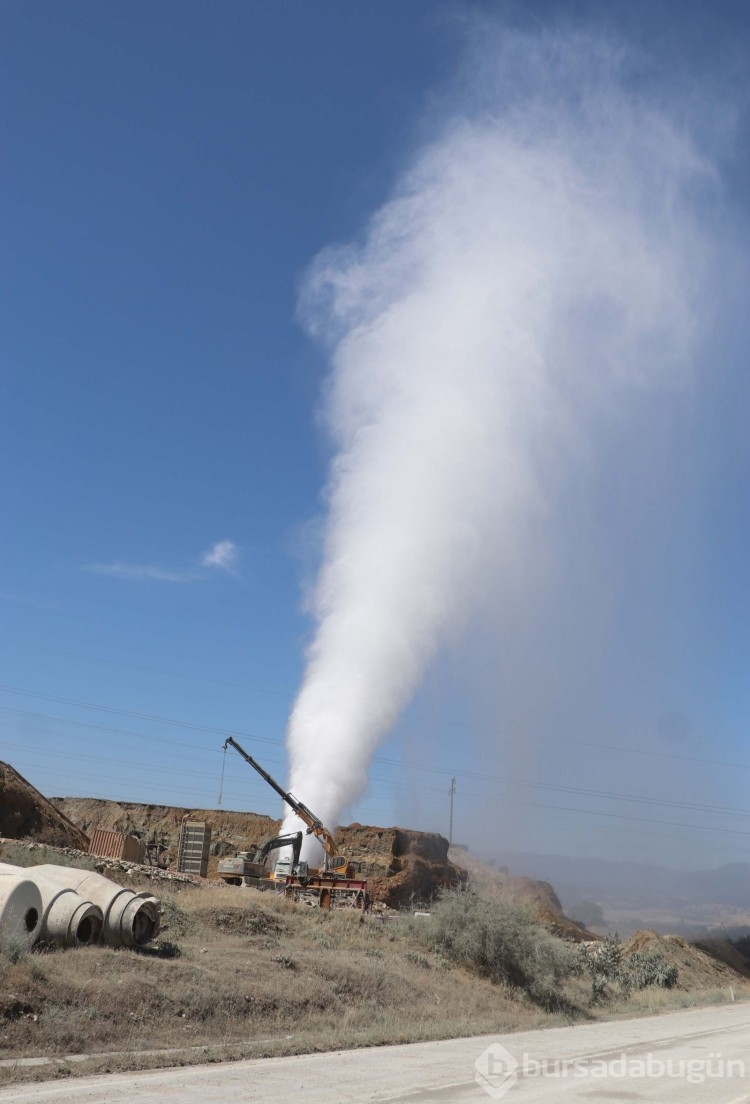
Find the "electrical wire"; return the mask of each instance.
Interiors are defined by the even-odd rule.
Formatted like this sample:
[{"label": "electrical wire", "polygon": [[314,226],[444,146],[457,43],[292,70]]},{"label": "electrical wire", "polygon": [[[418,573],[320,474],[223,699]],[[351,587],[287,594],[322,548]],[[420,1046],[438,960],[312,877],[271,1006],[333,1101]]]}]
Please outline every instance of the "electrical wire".
[{"label": "electrical wire", "polygon": [[[496,786],[513,786],[593,797],[598,799],[648,805],[656,807],[682,809],[690,811],[728,816],[750,817],[750,809],[746,809],[649,797],[645,795],[623,793],[528,780],[494,776],[467,771],[456,771],[456,775]],[[218,748],[192,744],[103,726],[93,725],[71,719],[0,707],[0,712],[5,712],[60,722],[81,727],[124,735],[137,739],[210,752],[216,752]],[[443,787],[432,787],[406,779],[388,779],[372,774],[369,780],[390,785],[400,785],[443,794]],[[401,770],[411,768],[422,771],[422,764],[386,760],[376,756],[373,761],[396,766]],[[266,762],[283,765],[283,760],[267,757]],[[254,736],[247,734],[246,738],[256,740]]]},{"label": "electrical wire", "polygon": [[[684,809],[713,815],[750,816],[750,810],[652,798],[642,795],[625,794],[532,781],[490,777],[469,771],[452,770],[455,775],[501,785],[542,789],[605,800],[625,801],[666,808]],[[174,718],[131,710],[0,684],[0,691],[67,705],[195,731],[225,736],[229,735],[282,747],[282,741],[249,733],[231,731],[211,725],[203,725]],[[750,835],[744,830],[661,820],[618,813],[510,799],[505,798],[504,803],[577,814],[658,825],[662,827],[743,835]],[[219,749],[142,734],[94,725],[71,718],[60,718],[2,706],[2,712],[19,715],[27,715],[85,728],[127,735],[132,738],[191,748],[202,751],[215,751]],[[699,762],[746,768],[748,764],[737,764],[679,756],[666,756]],[[403,769],[405,764],[396,760],[376,756],[375,761]],[[626,750],[580,741],[567,741],[590,747],[599,747],[611,750]],[[373,776],[372,781],[393,785],[400,781]],[[485,795],[464,793],[475,800],[487,800]],[[428,768],[442,774],[452,773],[450,768]],[[422,784],[421,789],[437,793],[443,791]],[[424,764],[414,764],[420,771],[425,769]],[[414,787],[413,781],[401,782]]]}]

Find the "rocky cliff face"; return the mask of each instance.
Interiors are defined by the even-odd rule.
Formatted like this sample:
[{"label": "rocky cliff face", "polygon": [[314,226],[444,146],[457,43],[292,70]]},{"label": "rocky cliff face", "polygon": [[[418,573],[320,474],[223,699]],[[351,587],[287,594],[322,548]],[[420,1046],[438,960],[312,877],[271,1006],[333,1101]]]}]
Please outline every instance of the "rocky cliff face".
[{"label": "rocky cliff face", "polygon": [[411,903],[429,901],[440,888],[462,884],[465,872],[448,860],[448,841],[438,834],[398,828],[378,828],[355,824],[337,829],[336,837],[342,849],[353,861],[361,863],[373,898],[396,908]]}]

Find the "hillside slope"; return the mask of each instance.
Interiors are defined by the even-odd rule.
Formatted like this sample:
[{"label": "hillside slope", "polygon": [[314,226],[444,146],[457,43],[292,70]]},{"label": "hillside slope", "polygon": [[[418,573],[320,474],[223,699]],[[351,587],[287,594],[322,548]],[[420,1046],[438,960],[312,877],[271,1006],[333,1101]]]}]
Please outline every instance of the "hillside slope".
[{"label": "hillside slope", "polygon": [[9,764],[0,761],[0,836],[14,839],[28,837],[54,846],[67,847],[85,850],[88,846],[88,840],[84,831],[70,820],[62,811],[46,798]]},{"label": "hillside slope", "polygon": [[464,848],[453,848],[449,853],[451,860],[466,871],[469,888],[481,896],[492,897],[504,897],[525,903],[533,912],[537,920],[556,934],[580,942],[584,940],[597,940],[601,938],[572,921],[565,914],[553,886],[548,882],[510,874],[484,863]]}]

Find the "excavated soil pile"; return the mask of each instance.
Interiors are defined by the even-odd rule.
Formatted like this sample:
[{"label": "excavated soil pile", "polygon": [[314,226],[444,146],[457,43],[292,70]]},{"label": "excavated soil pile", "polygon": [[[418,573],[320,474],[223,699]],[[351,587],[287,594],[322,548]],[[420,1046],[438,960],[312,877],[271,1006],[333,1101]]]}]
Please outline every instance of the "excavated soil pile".
[{"label": "excavated soil pile", "polygon": [[693,944],[678,936],[662,935],[650,930],[635,932],[623,945],[624,956],[628,957],[637,951],[660,953],[667,962],[678,966],[676,988],[689,991],[707,989],[744,986],[743,972],[747,977],[747,963],[742,971],[739,963],[728,962],[717,946],[711,949],[706,945]]},{"label": "excavated soil pile", "polygon": [[460,884],[466,879],[464,873],[448,859],[448,840],[436,833],[428,833],[398,828],[377,828],[355,824],[337,829],[336,838],[343,851],[354,861],[361,864],[361,868],[368,878],[368,885],[372,898],[395,908],[414,902],[429,901],[439,889]]},{"label": "excavated soil pile", "polygon": [[524,903],[530,907],[538,921],[555,934],[578,942],[599,940],[601,937],[588,931],[567,917],[553,888],[548,882],[537,881],[524,876],[514,875],[484,863],[463,848],[454,848],[450,853],[450,859],[466,871],[469,887],[479,895],[487,897],[503,897]]},{"label": "excavated soil pile", "polygon": [[31,838],[49,845],[85,850],[88,846],[88,839],[82,830],[73,823],[9,764],[0,761],[0,836],[12,839]]},{"label": "excavated soil pile", "polygon": [[740,941],[738,945],[727,939],[709,936],[695,941],[694,946],[711,957],[724,963],[746,978],[750,979],[750,954],[745,949],[746,941]]},{"label": "excavated soil pile", "polygon": [[[413,901],[428,901],[441,887],[460,883],[464,874],[448,860],[448,842],[440,835],[396,828],[374,828],[354,824],[336,829],[335,836],[343,853],[357,864],[366,876],[373,899],[395,908]],[[154,838],[165,846],[162,861],[176,862],[181,819],[187,814],[191,819],[207,821],[212,830],[209,877],[215,876],[219,858],[250,850],[279,832],[281,822],[258,814],[217,810],[188,809],[83,798],[55,798],[55,803],[73,820],[88,832],[100,829],[122,831],[146,840]]]}]

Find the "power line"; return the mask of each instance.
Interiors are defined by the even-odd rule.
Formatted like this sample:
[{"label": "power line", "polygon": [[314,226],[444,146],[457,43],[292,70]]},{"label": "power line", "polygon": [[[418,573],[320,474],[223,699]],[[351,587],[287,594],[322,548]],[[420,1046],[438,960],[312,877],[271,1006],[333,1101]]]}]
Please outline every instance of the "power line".
[{"label": "power line", "polygon": [[[277,746],[282,745],[280,740],[247,733],[239,733],[209,725],[202,725],[169,717],[144,713],[10,686],[2,685],[0,691],[63,704],[196,731],[212,733],[223,736],[234,735]],[[622,794],[520,780],[490,779],[475,772],[455,771],[456,775],[475,778],[502,784],[545,789],[608,800],[616,800],[653,805],[658,807],[689,809],[700,812],[727,815],[747,816],[749,811],[722,807],[661,800],[638,795]],[[511,803],[563,812],[655,824],[660,826],[743,835],[750,833],[737,829],[695,825],[564,806],[557,806],[536,802],[515,802]],[[130,737],[154,742],[179,744],[161,737],[127,732]],[[120,732],[115,729],[108,730],[103,726],[91,726],[73,719],[55,718],[63,723],[105,731]],[[376,757],[377,761],[403,768],[404,764],[384,757]],[[212,750],[198,745],[180,744],[203,751]],[[27,711],[7,709],[3,711],[26,715]],[[427,768],[440,773],[447,773],[444,768]],[[374,779],[393,785],[394,780]],[[485,795],[466,795],[485,800]],[[414,764],[421,770],[425,769],[423,764]],[[31,714],[40,717],[47,717],[43,714]]]},{"label": "power line", "polygon": [[[654,798],[643,795],[621,793],[526,780],[494,777],[476,772],[456,770],[455,775],[498,785],[533,788],[609,800],[623,801],[666,808],[673,808],[732,816],[750,816],[750,810]],[[17,688],[0,685],[0,691],[20,694],[34,698],[72,705],[79,707],[177,727],[185,727],[194,731],[214,733],[223,736],[233,735],[276,746],[282,746],[281,740],[243,732],[235,732],[208,725],[202,725],[163,716],[154,715]],[[108,732],[150,742],[187,747],[202,751],[217,750],[204,746],[169,740],[164,737],[124,731],[67,718],[62,718],[1,706],[0,711]],[[450,772],[444,768],[426,767],[422,764],[408,764],[376,755],[374,762],[400,767],[411,766],[421,771],[426,770],[443,774]],[[410,781],[383,779],[372,776],[372,780],[391,784],[418,785]],[[424,784],[419,784],[421,789],[428,789]]]},{"label": "power line", "polygon": [[198,682],[256,693],[262,693],[289,699],[289,694],[284,691],[224,680],[215,679],[190,673],[171,671],[139,664],[57,648],[6,638],[0,638],[0,643],[76,658],[139,671],[164,677],[175,678]]},{"label": "power line", "polygon": [[0,712],[16,715],[25,716],[71,725],[93,731],[113,734],[165,745],[181,747],[204,751],[218,750],[217,748],[174,740],[150,734],[138,733],[106,726],[97,725],[71,718],[66,718],[7,707],[0,707]]},{"label": "power line", "polygon": [[625,814],[579,809],[568,806],[559,806],[534,802],[522,802],[511,799],[510,804],[581,814],[597,817],[603,817],[642,823],[654,824],[664,827],[674,827],[695,830],[702,832],[706,831],[737,835],[750,836],[750,831],[704,825],[686,824],[679,822],[666,821],[650,818],[638,817]]},{"label": "power line", "polygon": [[[521,807],[536,808],[574,814],[656,825],[662,828],[676,828],[702,832],[710,832],[735,835],[750,836],[750,831],[712,826],[685,823],[586,809],[510,799],[504,803]],[[76,772],[76,779],[83,778],[94,780],[111,781],[111,776]],[[138,784],[150,788],[156,787],[157,782],[150,783],[140,779]],[[204,795],[205,791],[183,790],[180,792]],[[467,794],[465,796],[485,800],[484,795]],[[204,807],[211,808],[211,802]]]},{"label": "power line", "polygon": [[35,699],[49,701],[110,714],[126,716],[135,719],[176,727],[184,728],[194,731],[208,732],[223,736],[239,736],[267,743],[279,744],[283,741],[250,733],[224,729],[212,726],[156,715],[83,701],[5,685],[0,685],[1,692],[18,694]]},{"label": "power line", "polygon": [[[289,695],[283,691],[272,688],[212,679],[190,673],[169,671],[119,660],[59,649],[23,641],[5,638],[0,641],[18,646],[114,665],[169,677],[178,678],[282,697],[288,700]],[[628,755],[641,755],[656,758],[736,769],[750,770],[750,763],[741,763],[660,751],[650,748],[627,747],[561,737],[546,737],[531,733],[524,733],[525,740],[556,745],[568,745]],[[442,723],[445,727],[476,731],[473,727],[463,722],[443,719]],[[423,767],[451,775],[451,769]],[[31,693],[20,689],[17,693]]]},{"label": "power line", "polygon": [[[462,770],[457,775],[495,785],[515,786],[590,797],[605,800],[625,802],[664,808],[673,808],[720,815],[750,817],[750,810],[650,797],[645,795],[622,793],[527,780],[493,776]],[[0,712],[22,715],[61,723],[96,731],[128,736],[134,739],[214,753],[218,753],[219,748],[170,740],[162,737],[83,722],[77,720],[0,706]],[[370,775],[370,781],[439,793],[443,792],[441,787],[425,785],[412,780],[383,778],[376,775]],[[422,764],[406,764],[375,756],[372,761],[401,767],[412,766],[421,770]],[[279,742],[272,739],[246,734],[250,739],[259,740],[279,746]],[[285,766],[285,760],[269,757],[266,761]],[[468,795],[484,799],[485,795]],[[433,768],[443,773],[443,768]]]}]

